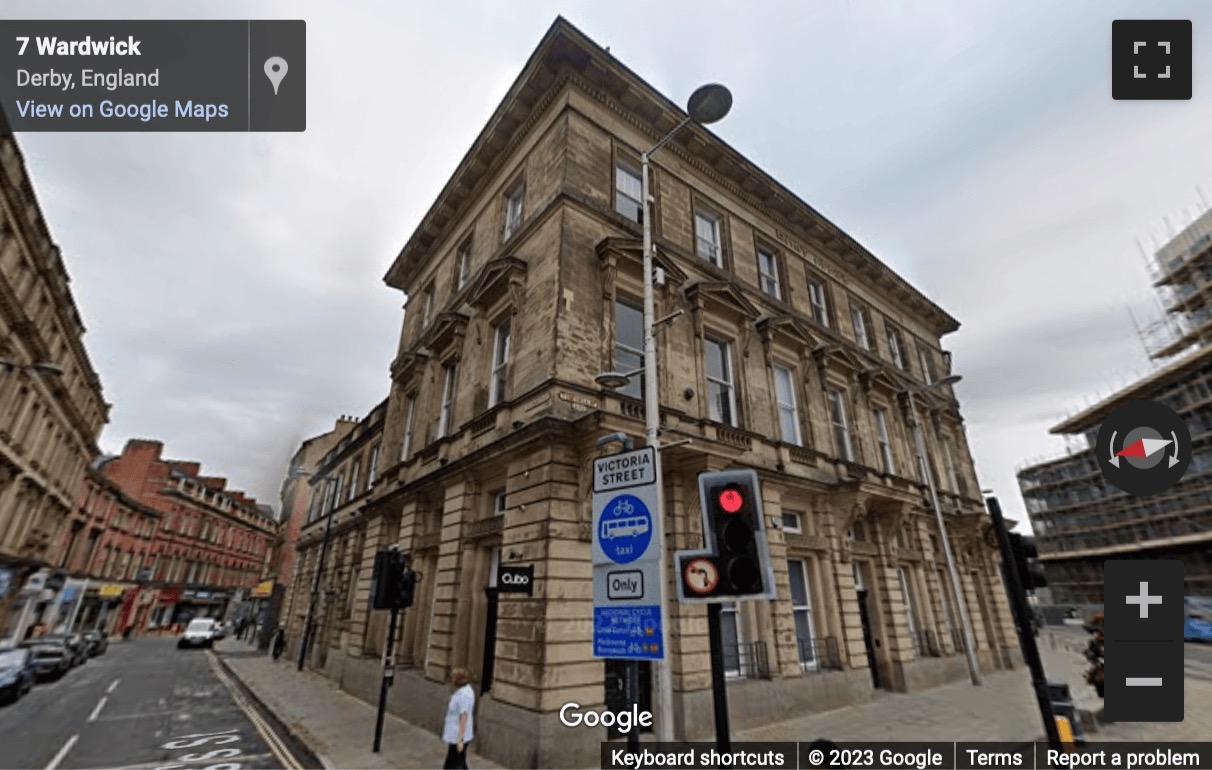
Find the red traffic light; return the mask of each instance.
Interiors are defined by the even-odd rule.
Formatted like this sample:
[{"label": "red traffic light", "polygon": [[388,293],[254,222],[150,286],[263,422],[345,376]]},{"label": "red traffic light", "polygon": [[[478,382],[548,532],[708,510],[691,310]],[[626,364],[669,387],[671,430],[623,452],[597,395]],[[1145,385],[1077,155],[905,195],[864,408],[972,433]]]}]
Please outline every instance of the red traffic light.
[{"label": "red traffic light", "polygon": [[728,487],[718,494],[718,502],[725,512],[732,514],[738,512],[742,507],[744,503],[744,498],[740,490],[734,487]]}]

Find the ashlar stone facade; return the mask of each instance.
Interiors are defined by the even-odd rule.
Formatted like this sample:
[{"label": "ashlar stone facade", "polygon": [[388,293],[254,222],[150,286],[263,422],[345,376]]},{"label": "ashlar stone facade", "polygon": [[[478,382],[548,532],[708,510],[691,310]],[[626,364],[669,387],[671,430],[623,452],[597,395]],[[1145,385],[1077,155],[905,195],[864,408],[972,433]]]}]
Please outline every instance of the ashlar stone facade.
[{"label": "ashlar stone facade", "polygon": [[[640,360],[641,234],[638,212],[638,157],[684,117],[684,112],[561,18],[553,25],[385,278],[408,297],[391,387],[374,440],[382,446],[378,477],[340,521],[349,528],[328,558],[361,559],[334,580],[354,591],[347,632],[327,639],[323,667],[349,691],[373,701],[377,695],[387,613],[367,611],[372,553],[394,542],[425,576],[399,632],[391,710],[438,732],[452,666],[471,667],[483,692],[477,717],[477,752],[514,767],[594,764],[606,731],[564,727],[556,714],[567,701],[598,708],[616,695],[618,667],[592,657],[591,472],[598,437],[620,430],[642,440],[644,422],[639,380],[617,392],[596,385],[599,372],[636,370]],[[915,395],[984,669],[1015,666],[1016,643],[958,404],[949,388],[922,388],[950,373],[940,339],[959,324],[842,231],[709,131],[689,125],[653,159],[654,231],[661,277],[656,298],[657,335],[668,549],[701,545],[697,474],[727,468],[757,469],[768,514],[783,525],[769,534],[780,598],[725,608],[724,625],[733,725],[740,728],[869,699],[877,689],[914,690],[967,676],[954,598],[910,428],[906,392]],[[702,606],[674,606],[669,620],[677,736],[695,740],[712,735],[706,612]],[[500,593],[494,579],[498,564],[535,565],[534,596]],[[300,547],[301,579],[313,576],[325,521],[308,524]]]}]

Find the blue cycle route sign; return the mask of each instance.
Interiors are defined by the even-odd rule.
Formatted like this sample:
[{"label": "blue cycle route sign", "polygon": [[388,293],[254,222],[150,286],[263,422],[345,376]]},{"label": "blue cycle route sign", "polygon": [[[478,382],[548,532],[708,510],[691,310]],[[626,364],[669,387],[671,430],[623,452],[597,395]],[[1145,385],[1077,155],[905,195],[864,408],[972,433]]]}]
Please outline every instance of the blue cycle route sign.
[{"label": "blue cycle route sign", "polygon": [[645,606],[594,607],[594,657],[606,658],[642,659],[657,660],[664,658],[661,648],[661,619],[659,605]]},{"label": "blue cycle route sign", "polygon": [[633,562],[645,554],[652,539],[653,519],[648,507],[638,497],[628,494],[621,494],[609,501],[603,510],[598,530],[599,544],[606,556],[616,563],[625,564]]}]

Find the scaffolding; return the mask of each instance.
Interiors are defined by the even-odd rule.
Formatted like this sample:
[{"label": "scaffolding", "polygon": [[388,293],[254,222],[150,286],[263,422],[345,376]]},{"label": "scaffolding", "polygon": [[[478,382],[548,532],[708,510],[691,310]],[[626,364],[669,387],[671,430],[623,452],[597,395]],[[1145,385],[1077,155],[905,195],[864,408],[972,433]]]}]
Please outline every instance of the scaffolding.
[{"label": "scaffolding", "polygon": [[[1068,452],[1063,456],[1019,470],[1019,484],[1055,602],[1066,604],[1096,604],[1102,602],[1103,562],[1108,559],[1171,558],[1183,560],[1188,595],[1212,595],[1212,211],[1200,190],[1201,207],[1184,213],[1181,230],[1167,220],[1167,241],[1149,250],[1138,241],[1158,297],[1159,318],[1142,325],[1133,320],[1150,359],[1165,362],[1152,372],[1061,422],[1050,431],[1068,438]],[[1180,485],[1153,497],[1133,497],[1108,484],[1098,467],[1093,440],[1103,420],[1115,408],[1133,398],[1162,402],[1179,413],[1191,430],[1192,460]]]}]

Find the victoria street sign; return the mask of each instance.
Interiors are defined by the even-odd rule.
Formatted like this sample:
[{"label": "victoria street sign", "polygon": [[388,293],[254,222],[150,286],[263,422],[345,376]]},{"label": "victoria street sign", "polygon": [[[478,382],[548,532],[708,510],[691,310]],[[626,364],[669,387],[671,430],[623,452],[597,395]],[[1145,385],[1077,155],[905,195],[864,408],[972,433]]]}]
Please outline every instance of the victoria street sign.
[{"label": "victoria street sign", "polygon": [[594,461],[593,522],[594,626],[593,655],[599,658],[634,659],[663,659],[658,565],[660,544],[654,538],[658,508],[658,493],[655,476],[655,450],[647,448],[600,458]]}]

